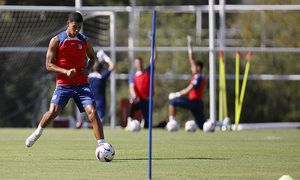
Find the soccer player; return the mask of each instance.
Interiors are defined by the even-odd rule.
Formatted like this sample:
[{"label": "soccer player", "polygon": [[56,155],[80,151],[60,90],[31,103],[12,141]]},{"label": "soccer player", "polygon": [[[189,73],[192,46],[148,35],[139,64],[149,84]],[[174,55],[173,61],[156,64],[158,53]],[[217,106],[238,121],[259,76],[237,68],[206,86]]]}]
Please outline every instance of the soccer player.
[{"label": "soccer player", "polygon": [[[137,57],[134,61],[134,65],[136,69],[136,72],[132,73],[129,78],[128,83],[129,84],[130,102],[129,116],[127,120],[127,125],[133,120],[134,112],[140,109],[142,110],[142,113],[144,121],[144,128],[148,128],[149,124],[148,117],[149,113],[149,109],[150,79],[150,73],[151,57],[149,66],[145,69],[143,67],[143,60],[141,57]],[[154,56],[153,60],[155,61],[156,57],[156,51],[154,47]]]},{"label": "soccer player", "polygon": [[[188,54],[190,65],[191,65],[191,69],[193,76],[188,86],[185,88],[177,92],[171,92],[169,95],[169,122],[172,121],[176,121],[175,112],[176,114],[176,108],[177,106],[190,110],[194,116],[197,126],[201,129],[203,129],[203,125],[205,121],[205,116],[203,110],[204,110],[204,106],[202,100],[202,95],[205,83],[205,75],[201,73],[203,68],[203,62],[199,60],[195,60],[193,56],[192,49],[192,41],[190,36],[188,36]],[[180,97],[186,95],[188,94],[188,98],[186,97]]]},{"label": "soccer player", "polygon": [[[88,76],[88,80],[90,84],[95,97],[96,105],[97,112],[103,125],[105,124],[106,118],[106,83],[111,73],[115,68],[115,65],[109,56],[108,57],[102,49],[98,51],[97,55],[98,61],[96,61],[91,73]],[[76,124],[76,128],[80,128],[83,122],[82,120],[78,120]],[[104,63],[108,63],[108,68],[105,70],[103,70]],[[89,122],[87,127],[92,127]]]},{"label": "soccer player", "polygon": [[[56,88],[52,97],[49,110],[44,114],[36,130],[27,138],[25,143],[27,147],[31,147],[42,134],[43,130],[59,115],[61,111],[67,104],[69,99],[73,98],[78,107],[81,112],[86,112],[88,117],[92,123],[95,137],[97,141],[98,145],[105,142],[103,128],[102,124],[96,110],[96,103],[88,81],[88,76],[95,62],[93,49],[91,40],[87,37],[80,33],[83,22],[83,18],[81,14],[77,12],[73,12],[69,14],[67,25],[67,29],[51,39],[49,45],[46,57],[46,66],[47,70],[57,74],[56,83]],[[87,62],[85,66],[85,58],[87,55]]]}]

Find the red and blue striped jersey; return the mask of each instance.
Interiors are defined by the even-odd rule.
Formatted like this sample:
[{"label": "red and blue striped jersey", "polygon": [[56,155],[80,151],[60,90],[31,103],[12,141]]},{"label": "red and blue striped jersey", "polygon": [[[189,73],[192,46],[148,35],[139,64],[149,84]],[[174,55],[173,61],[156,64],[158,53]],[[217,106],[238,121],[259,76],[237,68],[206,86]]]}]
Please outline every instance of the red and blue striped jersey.
[{"label": "red and blue striped jersey", "polygon": [[[134,83],[135,87],[135,89],[136,97],[142,99],[148,99],[150,94],[150,66],[147,66],[149,67],[141,72],[142,73],[138,72],[132,73],[128,81],[128,84],[133,83]],[[154,88],[153,90],[153,96],[154,94]]]},{"label": "red and blue striped jersey", "polygon": [[86,43],[86,39],[84,35],[79,33],[75,38],[68,37],[65,31],[57,35],[59,39],[59,45],[58,47],[55,61],[56,65],[60,67],[68,70],[74,68],[76,69],[76,73],[74,77],[69,77],[63,74],[57,74],[57,81],[56,79],[57,86],[66,85],[71,85],[86,84],[88,83],[88,79],[82,75],[81,70],[81,69],[85,68],[85,59],[87,46]]},{"label": "red and blue striped jersey", "polygon": [[203,101],[202,100],[202,96],[205,83],[205,75],[200,73],[198,74],[193,75],[192,80],[191,78],[190,84],[194,85],[193,86],[193,88],[189,93],[189,99],[191,100],[195,99]]}]

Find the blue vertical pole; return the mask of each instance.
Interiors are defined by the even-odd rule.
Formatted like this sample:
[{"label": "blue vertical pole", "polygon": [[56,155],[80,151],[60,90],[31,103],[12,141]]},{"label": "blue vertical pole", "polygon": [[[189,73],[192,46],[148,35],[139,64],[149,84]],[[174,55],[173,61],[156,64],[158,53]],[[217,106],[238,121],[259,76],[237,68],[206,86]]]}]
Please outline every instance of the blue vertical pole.
[{"label": "blue vertical pole", "polygon": [[154,70],[154,57],[155,39],[155,25],[156,15],[156,11],[153,11],[153,16],[152,29],[152,33],[151,52],[151,57],[150,76],[150,86],[149,105],[149,128],[148,126],[149,134],[149,157],[148,155],[149,171],[148,178],[149,180],[151,179],[152,163],[152,116],[153,98],[153,88]]}]

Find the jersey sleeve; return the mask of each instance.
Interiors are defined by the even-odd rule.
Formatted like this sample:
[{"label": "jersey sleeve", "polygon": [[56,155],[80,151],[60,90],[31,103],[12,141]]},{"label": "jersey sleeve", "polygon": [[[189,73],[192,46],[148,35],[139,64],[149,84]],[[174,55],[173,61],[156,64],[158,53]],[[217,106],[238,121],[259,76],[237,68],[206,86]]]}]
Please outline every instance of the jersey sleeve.
[{"label": "jersey sleeve", "polygon": [[134,83],[133,76],[134,78],[135,73],[132,73],[129,78],[128,80],[128,84]]},{"label": "jersey sleeve", "polygon": [[201,75],[200,73],[192,82],[192,84],[195,89],[198,88],[202,81],[203,77],[202,73]]},{"label": "jersey sleeve", "polygon": [[111,73],[111,71],[109,70],[105,70],[105,71],[101,73],[102,77],[102,78],[107,79],[108,79]]}]

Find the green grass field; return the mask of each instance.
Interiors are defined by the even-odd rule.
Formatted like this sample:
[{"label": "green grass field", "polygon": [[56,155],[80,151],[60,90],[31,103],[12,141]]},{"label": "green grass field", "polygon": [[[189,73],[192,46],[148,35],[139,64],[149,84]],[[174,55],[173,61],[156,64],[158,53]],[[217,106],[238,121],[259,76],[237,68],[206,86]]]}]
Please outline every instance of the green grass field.
[{"label": "green grass field", "polygon": [[[152,136],[152,179],[161,180],[205,179],[212,180],[220,179],[225,180],[260,180],[275,180],[286,174],[292,176],[295,180],[300,179],[300,130],[257,130],[222,132],[205,133],[201,131],[193,133],[186,133],[182,128],[178,132],[170,133],[161,129],[153,129]],[[105,129],[106,142],[110,143],[114,146],[116,153],[114,160],[108,163],[96,160],[95,151],[97,144],[91,129],[61,129],[47,128],[39,140],[30,148],[25,147],[25,140],[35,129],[7,128],[0,128],[0,179],[114,179],[138,179],[148,179],[148,130],[137,132],[127,132],[121,129],[113,130]]]}]

